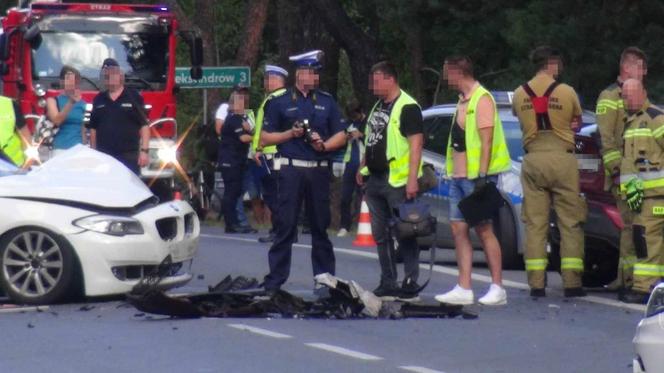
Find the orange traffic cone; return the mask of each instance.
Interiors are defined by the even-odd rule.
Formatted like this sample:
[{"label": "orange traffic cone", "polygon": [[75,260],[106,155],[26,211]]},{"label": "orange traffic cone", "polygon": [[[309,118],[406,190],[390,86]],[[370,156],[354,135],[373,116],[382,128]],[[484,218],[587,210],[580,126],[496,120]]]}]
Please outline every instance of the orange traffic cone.
[{"label": "orange traffic cone", "polygon": [[361,205],[361,209],[359,218],[358,231],[355,241],[352,243],[354,246],[358,246],[369,247],[376,246],[376,243],[373,237],[371,227],[371,219],[368,206],[363,198]]}]

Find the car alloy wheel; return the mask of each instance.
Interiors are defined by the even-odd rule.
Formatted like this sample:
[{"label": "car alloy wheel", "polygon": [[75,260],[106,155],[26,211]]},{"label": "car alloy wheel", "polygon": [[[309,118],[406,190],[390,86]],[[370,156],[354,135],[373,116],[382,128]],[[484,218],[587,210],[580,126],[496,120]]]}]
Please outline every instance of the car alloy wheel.
[{"label": "car alloy wheel", "polygon": [[36,304],[49,303],[61,298],[71,283],[73,270],[72,252],[68,243],[58,236],[51,232],[36,228],[22,228],[5,236],[0,244],[1,282],[10,297],[18,302]]}]

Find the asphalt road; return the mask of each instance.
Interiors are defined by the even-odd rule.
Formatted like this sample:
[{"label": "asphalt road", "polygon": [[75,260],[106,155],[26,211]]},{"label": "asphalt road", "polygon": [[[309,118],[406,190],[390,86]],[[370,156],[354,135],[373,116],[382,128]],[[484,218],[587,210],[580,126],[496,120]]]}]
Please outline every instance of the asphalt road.
[{"label": "asphalt road", "polygon": [[[210,319],[180,320],[142,315],[119,300],[98,300],[79,304],[55,305],[41,311],[0,313],[0,326],[3,342],[0,351],[0,372],[364,372],[631,372],[632,336],[643,311],[613,301],[614,295],[597,293],[583,300],[562,299],[559,276],[550,273],[551,291],[546,299],[534,300],[528,296],[523,271],[505,272],[509,304],[502,307],[471,306],[480,316],[476,319],[335,320],[269,319]],[[174,292],[192,292],[204,290],[228,274],[262,278],[267,269],[267,246],[256,242],[253,235],[225,235],[220,228],[205,227],[194,266],[195,280]],[[337,276],[354,280],[369,289],[377,286],[379,269],[373,249],[353,248],[350,239],[333,239],[337,254]],[[313,284],[307,236],[294,249],[291,279],[284,288],[304,297],[310,297]],[[430,285],[424,292],[423,300],[433,302],[433,295],[451,288],[455,284],[453,252],[442,251]],[[488,286],[485,267],[478,252],[475,287],[476,296],[481,296]]]}]

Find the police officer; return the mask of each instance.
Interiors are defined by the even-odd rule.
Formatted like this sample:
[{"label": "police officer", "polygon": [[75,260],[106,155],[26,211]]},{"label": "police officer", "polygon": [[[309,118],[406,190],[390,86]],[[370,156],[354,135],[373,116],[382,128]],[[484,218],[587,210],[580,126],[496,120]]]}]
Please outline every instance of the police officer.
[{"label": "police officer", "polygon": [[145,112],[143,99],[137,91],[124,86],[124,74],[116,60],[108,57],[103,61],[101,74],[107,90],[98,94],[93,100],[93,105],[89,122],[87,126],[90,130],[90,143],[91,147],[112,156],[122,163],[136,174],[140,175],[140,167],[146,166],[149,162],[149,145],[150,133],[147,116]]},{"label": "police officer", "polygon": [[[286,70],[278,66],[269,64],[265,66],[265,73],[263,82],[266,95],[258,108],[256,116],[256,124],[254,136],[252,142],[252,147],[255,153],[255,161],[262,168],[261,179],[261,189],[264,201],[269,209],[271,214],[275,215],[277,200],[277,187],[276,172],[273,161],[278,148],[274,145],[262,147],[260,144],[260,139],[263,126],[266,105],[269,100],[282,95],[286,92],[285,85],[288,74]],[[258,238],[258,241],[262,243],[274,242],[274,219],[273,217],[273,227],[267,236]]]},{"label": "police officer", "polygon": [[579,126],[582,112],[578,97],[572,87],[555,81],[563,67],[561,54],[551,47],[543,46],[532,51],[531,60],[538,71],[533,79],[516,89],[513,100],[513,110],[522,125],[525,154],[522,165],[521,178],[524,194],[523,216],[526,231],[525,252],[525,261],[531,297],[545,297],[547,258],[546,247],[551,203],[555,211],[561,235],[561,269],[565,297],[585,296],[581,281],[584,267],[584,237],[582,226],[586,216],[586,205],[579,193],[579,175],[575,151],[574,129]]},{"label": "police officer", "polygon": [[602,91],[597,101],[596,112],[597,122],[601,139],[601,151],[606,174],[605,189],[613,194],[623,222],[620,238],[620,257],[617,278],[606,287],[612,290],[618,290],[631,287],[633,272],[633,267],[636,259],[632,237],[632,226],[633,214],[620,195],[618,180],[622,156],[625,113],[622,95],[622,86],[624,81],[628,79],[635,79],[642,81],[643,77],[647,72],[647,62],[645,53],[636,47],[628,47],[622,52],[619,66],[620,70],[617,81]]},{"label": "police officer", "polygon": [[661,280],[664,274],[664,111],[649,102],[641,81],[637,79],[629,79],[623,83],[623,94],[628,116],[625,124],[623,156],[620,169],[620,188],[630,209],[635,212],[633,228],[635,251],[637,259],[634,268],[632,289],[620,295],[622,301],[632,303],[646,303],[652,287]]},{"label": "police officer", "polygon": [[4,154],[8,158],[17,166],[22,167],[26,161],[23,149],[23,145],[28,143],[31,136],[23,115],[17,103],[8,97],[0,96],[0,148]]},{"label": "police officer", "polygon": [[312,244],[312,263],[314,276],[323,273],[335,274],[335,259],[332,246],[326,231],[330,222],[330,202],[331,154],[345,144],[345,135],[340,113],[337,104],[331,95],[316,88],[319,77],[321,51],[314,51],[289,58],[296,64],[295,85],[288,89],[286,93],[269,101],[265,109],[265,115],[261,137],[261,146],[276,145],[280,157],[275,160],[275,169],[279,170],[277,178],[278,200],[275,217],[275,239],[269,251],[269,262],[270,272],[265,278],[263,286],[270,293],[281,287],[289,277],[292,245],[296,238],[298,213],[302,204],[306,199],[307,215],[311,226]]},{"label": "police officer", "polygon": [[222,201],[222,206],[225,223],[225,233],[250,233],[249,229],[240,226],[236,209],[236,202],[240,198],[246,169],[246,157],[252,137],[245,108],[246,104],[246,95],[236,89],[229,98],[229,113],[221,130],[221,143],[220,141],[218,163],[224,183],[224,193]]},{"label": "police officer", "polygon": [[415,238],[402,239],[398,241],[404,262],[404,279],[400,288],[397,284],[397,275],[394,249],[389,241],[388,225],[393,216],[393,211],[406,200],[414,199],[419,191],[417,180],[422,174],[422,149],[424,140],[421,108],[413,98],[400,88],[397,71],[392,63],[383,60],[371,68],[370,86],[374,94],[379,98],[368,116],[366,128],[365,153],[357,179],[358,184],[364,184],[363,176],[367,176],[365,196],[372,217],[371,226],[376,243],[381,271],[380,284],[372,293],[384,300],[392,300],[396,298],[406,301],[417,301],[420,286],[417,283],[419,272],[419,248]]}]

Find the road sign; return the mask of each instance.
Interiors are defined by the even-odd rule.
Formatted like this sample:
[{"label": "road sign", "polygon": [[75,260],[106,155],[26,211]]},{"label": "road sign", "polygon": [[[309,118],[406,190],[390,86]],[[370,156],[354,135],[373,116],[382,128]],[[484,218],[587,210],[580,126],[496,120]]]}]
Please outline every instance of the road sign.
[{"label": "road sign", "polygon": [[250,67],[231,66],[229,67],[203,67],[203,77],[199,80],[193,80],[190,75],[190,67],[177,67],[175,74],[175,81],[181,88],[192,89],[227,88],[231,88],[238,85],[250,87],[251,83]]}]

